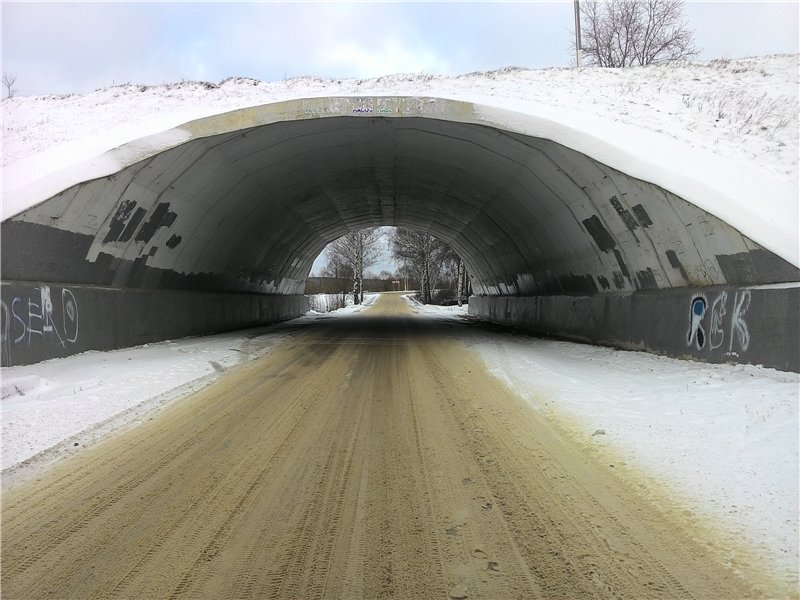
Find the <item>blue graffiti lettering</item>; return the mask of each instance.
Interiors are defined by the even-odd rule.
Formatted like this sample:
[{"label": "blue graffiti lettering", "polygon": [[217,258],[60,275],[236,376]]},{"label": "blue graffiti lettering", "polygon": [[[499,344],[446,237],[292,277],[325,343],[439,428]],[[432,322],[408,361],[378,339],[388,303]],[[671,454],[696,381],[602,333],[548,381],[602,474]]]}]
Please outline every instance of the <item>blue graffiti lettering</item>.
[{"label": "blue graffiti lettering", "polygon": [[702,323],[703,318],[706,312],[707,302],[704,297],[698,296],[693,299],[691,305],[691,314],[690,327],[687,345],[695,344],[698,349],[702,349],[705,344],[705,332]]}]

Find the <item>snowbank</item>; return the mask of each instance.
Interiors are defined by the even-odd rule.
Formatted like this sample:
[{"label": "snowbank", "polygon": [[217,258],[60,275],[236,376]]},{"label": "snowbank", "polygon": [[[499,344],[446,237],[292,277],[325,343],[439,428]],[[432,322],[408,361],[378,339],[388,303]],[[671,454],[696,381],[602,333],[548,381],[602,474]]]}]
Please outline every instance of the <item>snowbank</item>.
[{"label": "snowbank", "polygon": [[[657,481],[700,522],[709,521],[721,524],[731,540],[755,547],[780,579],[796,590],[798,582],[800,485],[798,439],[800,428],[800,375],[749,365],[713,365],[603,347],[541,339],[525,335],[492,334],[471,329],[458,335],[483,361],[491,373],[544,415],[567,417],[574,434],[588,444],[609,449]],[[465,307],[437,307],[411,303],[415,313],[428,318],[467,319]]]},{"label": "snowbank", "polygon": [[647,129],[684,142],[688,147],[703,147],[722,155],[748,160],[768,170],[796,179],[798,172],[798,55],[780,55],[626,69],[566,68],[531,70],[512,68],[454,76],[414,74],[339,80],[303,77],[269,83],[247,78],[229,78],[217,85],[205,82],[183,82],[159,86],[121,85],[81,95],[20,97],[2,101],[3,153],[1,165],[6,166],[37,153],[67,143],[92,155],[131,140],[169,129],[187,121],[243,107],[296,98],[341,95],[429,95],[469,101],[497,99],[487,104],[502,105],[504,100],[515,101],[517,107],[549,107],[573,111]]},{"label": "snowbank", "polygon": [[2,461],[3,476],[7,476],[26,462],[47,464],[72,448],[99,439],[110,432],[130,425],[154,410],[207,385],[220,373],[235,365],[264,354],[289,335],[284,325],[269,328],[171,341],[108,352],[91,351],[61,359],[55,359],[32,365],[2,368]]},{"label": "snowbank", "polygon": [[342,294],[317,294],[307,295],[311,309],[310,314],[322,314],[336,311],[340,314],[347,312],[357,312],[374,303],[379,294],[373,293],[365,293],[363,302],[360,306],[354,304],[352,293],[344,295],[344,306],[341,306],[342,298]]}]

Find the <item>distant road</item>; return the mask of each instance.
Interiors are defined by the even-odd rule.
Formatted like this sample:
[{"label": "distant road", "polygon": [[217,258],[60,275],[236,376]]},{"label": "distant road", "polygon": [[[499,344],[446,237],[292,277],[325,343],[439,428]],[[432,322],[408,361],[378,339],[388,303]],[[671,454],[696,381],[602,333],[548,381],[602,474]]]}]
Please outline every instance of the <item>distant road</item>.
[{"label": "distant road", "polygon": [[268,355],[226,373],[212,386],[171,406],[149,421],[66,460],[37,479],[4,492],[2,508],[2,598],[264,598],[423,599],[446,598],[739,598],[757,595],[728,569],[712,561],[710,549],[693,540],[688,525],[660,516],[635,481],[625,481],[609,464],[570,438],[496,382],[447,331],[454,326],[415,318],[398,294],[386,294],[372,307],[351,317],[320,320],[320,326],[300,333]]}]

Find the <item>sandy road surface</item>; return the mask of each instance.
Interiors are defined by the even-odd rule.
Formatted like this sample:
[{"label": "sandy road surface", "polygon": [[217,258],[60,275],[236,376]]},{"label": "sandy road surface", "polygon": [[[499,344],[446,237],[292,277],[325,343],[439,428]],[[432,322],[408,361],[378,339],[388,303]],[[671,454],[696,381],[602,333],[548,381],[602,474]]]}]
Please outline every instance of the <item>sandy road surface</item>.
[{"label": "sandy road surface", "polygon": [[635,598],[741,598],[757,592],[714,560],[714,554],[680,525],[662,518],[636,490],[495,382],[445,330],[451,326],[415,319],[398,295],[386,295],[371,309],[350,318],[323,320],[267,356],[227,373],[213,386],[174,405],[145,424],[88,449],[33,480],[4,491],[2,514],[2,594],[4,598],[449,598],[624,597]]}]

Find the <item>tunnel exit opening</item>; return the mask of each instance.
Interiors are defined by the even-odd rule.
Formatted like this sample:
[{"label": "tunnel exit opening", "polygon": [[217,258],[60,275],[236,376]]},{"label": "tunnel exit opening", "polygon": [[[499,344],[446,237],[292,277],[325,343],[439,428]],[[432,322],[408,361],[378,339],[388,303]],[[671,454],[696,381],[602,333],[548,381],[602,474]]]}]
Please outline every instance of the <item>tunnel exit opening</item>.
[{"label": "tunnel exit opening", "polygon": [[316,259],[306,285],[306,292],[315,311],[324,312],[346,306],[348,294],[352,294],[352,304],[361,304],[365,292],[411,291],[419,301],[426,304],[465,304],[471,292],[471,284],[465,262],[451,246],[427,231],[403,227],[374,227],[353,231],[329,243]]}]

